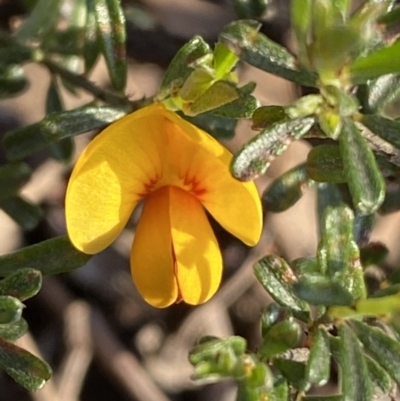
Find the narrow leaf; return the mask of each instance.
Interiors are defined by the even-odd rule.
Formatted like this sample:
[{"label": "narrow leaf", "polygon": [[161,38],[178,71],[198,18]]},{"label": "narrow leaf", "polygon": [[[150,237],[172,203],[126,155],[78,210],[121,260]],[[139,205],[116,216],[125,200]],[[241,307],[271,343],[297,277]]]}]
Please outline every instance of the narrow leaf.
[{"label": "narrow leaf", "polygon": [[327,277],[317,274],[309,275],[301,277],[299,279],[293,286],[294,293],[301,299],[313,305],[333,306],[334,305],[351,305],[354,301],[352,295],[349,293],[344,285]]},{"label": "narrow leaf", "polygon": [[296,58],[290,54],[287,50],[269,39],[264,35],[258,32],[261,25],[255,21],[235,21],[227,26],[220,35],[220,40],[230,48],[238,55],[240,59],[260,69],[305,86],[316,86],[316,82],[317,78],[316,74],[308,70],[299,68]]},{"label": "narrow leaf", "polygon": [[87,8],[85,29],[84,36],[85,37],[84,44],[83,52],[84,64],[84,69],[86,75],[91,71],[95,64],[99,56],[101,51],[98,36],[96,17],[95,4],[95,0],[86,0],[86,4]]},{"label": "narrow leaf", "polygon": [[307,391],[311,385],[307,382],[306,375],[306,369],[304,364],[296,361],[280,358],[275,358],[273,361],[273,365],[280,370],[282,374],[288,381],[291,384],[300,391]]},{"label": "narrow leaf", "polygon": [[40,122],[18,129],[8,132],[4,137],[3,141],[6,148],[7,156],[10,160],[16,160],[21,159],[47,146],[52,143],[57,142],[65,138],[71,137],[95,129],[101,129],[125,115],[126,113],[120,109],[108,107],[84,107],[82,108],[55,113],[46,117]]},{"label": "narrow leaf", "polygon": [[297,43],[300,61],[307,66],[309,62],[308,58],[307,49],[311,24],[312,10],[313,0],[305,0],[301,2],[294,0],[290,1],[291,9],[291,24],[293,28],[295,35]]},{"label": "narrow leaf", "polygon": [[302,332],[300,325],[295,321],[291,319],[282,321],[275,324],[270,328],[263,338],[262,342],[257,352],[263,357],[270,358],[291,348],[295,348],[299,341],[301,336]]},{"label": "narrow leaf", "polygon": [[306,167],[307,175],[313,180],[319,182],[323,182],[342,183],[347,181],[344,175],[342,159],[340,154],[339,147],[336,145],[323,144],[315,147],[308,153]]},{"label": "narrow leaf", "polygon": [[312,343],[309,358],[307,362],[306,369],[306,373],[307,381],[311,384],[313,384],[319,387],[325,385],[329,381],[330,375],[330,347],[329,340],[326,333],[324,329],[316,328],[313,333],[312,338]]},{"label": "narrow leaf", "polygon": [[25,74],[21,66],[17,65],[12,65],[5,68],[0,65],[0,99],[7,98],[15,95],[27,88],[28,84]]},{"label": "narrow leaf", "polygon": [[235,135],[235,129],[237,125],[237,120],[232,118],[224,117],[209,113],[203,113],[196,116],[191,117],[184,115],[182,117],[205,131],[219,140],[230,139]]},{"label": "narrow leaf", "polygon": [[[73,142],[71,138],[64,138],[58,142],[50,144],[48,147],[51,156],[55,159],[61,161],[67,161],[71,159],[74,148]],[[50,114],[54,112],[61,112],[64,108],[55,80],[51,80],[48,90],[46,100],[46,115]]]},{"label": "narrow leaf", "polygon": [[43,387],[46,381],[50,379],[52,372],[50,367],[44,362],[27,351],[20,348],[0,338],[0,367],[8,374],[19,384],[29,391],[36,391]]},{"label": "narrow leaf", "polygon": [[372,387],[369,375],[368,367],[359,342],[356,336],[351,328],[343,324],[339,329],[340,343],[341,376],[340,374],[342,391],[344,401],[372,401]]},{"label": "narrow leaf", "polygon": [[369,375],[374,387],[374,393],[375,395],[379,394],[383,395],[389,393],[393,386],[392,381],[389,375],[383,368],[379,366],[379,364],[372,359],[366,356],[366,359]]},{"label": "narrow leaf", "polygon": [[257,262],[254,266],[255,275],[259,281],[277,303],[290,309],[291,309],[300,320],[307,321],[309,317],[309,307],[306,302],[299,299],[294,293],[292,287],[297,280],[290,267],[285,260],[277,256],[271,255],[263,258]]},{"label": "narrow leaf", "polygon": [[196,36],[183,46],[174,57],[164,75],[164,78],[161,85],[161,93],[168,94],[177,90],[175,89],[181,87],[193,70],[192,63],[208,54],[211,54],[211,50],[208,44],[199,36]]},{"label": "narrow leaf", "polygon": [[5,199],[0,202],[0,208],[5,212],[16,222],[20,225],[23,230],[28,231],[33,230],[39,223],[43,217],[43,213],[41,208],[37,205],[32,203],[24,198],[19,196],[15,196]]},{"label": "narrow leaf", "polygon": [[127,74],[127,68],[125,42],[126,42],[125,21],[124,15],[121,7],[120,0],[95,0],[95,13],[100,43],[103,55],[104,55],[113,87],[117,91],[123,92],[126,86]]},{"label": "narrow leaf", "polygon": [[276,122],[285,120],[286,118],[289,119],[289,117],[286,113],[285,108],[281,106],[277,106],[271,105],[273,106],[264,106],[257,108],[252,116],[252,129],[255,130],[263,129]]},{"label": "narrow leaf", "polygon": [[238,99],[239,95],[235,85],[229,82],[225,81],[217,81],[207,90],[199,97],[193,102],[188,111],[185,111],[186,114],[191,115],[195,115],[203,113],[218,108],[234,101]]},{"label": "narrow leaf", "polygon": [[7,276],[18,270],[28,267],[38,270],[44,275],[57,274],[74,270],[84,265],[91,257],[78,251],[72,246],[67,237],[61,236],[33,245],[21,249],[12,253],[0,256],[0,276]]},{"label": "narrow leaf", "polygon": [[42,276],[40,271],[29,268],[18,270],[0,281],[0,295],[8,295],[16,298],[23,301],[32,297],[37,294],[41,287],[42,283]]},{"label": "narrow leaf", "polygon": [[318,260],[323,272],[327,272],[330,276],[334,276],[336,272],[341,272],[348,268],[359,255],[358,250],[353,237],[353,229],[354,215],[351,209],[346,206],[342,205],[337,207],[329,207],[325,210],[322,221],[323,230],[321,240],[318,249]]},{"label": "narrow leaf", "polygon": [[250,119],[259,105],[258,99],[251,95],[256,85],[252,82],[240,88],[237,88],[238,99],[232,101],[227,104],[212,110],[212,114],[224,117],[240,119],[243,118]]},{"label": "narrow leaf", "polygon": [[314,123],[314,117],[308,117],[304,118],[279,121],[268,127],[246,144],[242,148],[234,157],[232,161],[231,169],[233,176],[243,181],[251,180],[266,172],[273,159],[284,152],[287,148],[291,141],[299,139],[307,133]]},{"label": "narrow leaf", "polygon": [[22,185],[30,178],[32,171],[28,164],[21,162],[11,163],[0,167],[0,186],[1,190],[0,195],[0,201],[8,198],[16,194]]},{"label": "narrow leaf", "polygon": [[370,355],[378,362],[381,367],[385,369],[398,384],[400,383],[400,343],[391,338],[381,330],[372,327],[362,322],[352,319],[351,324],[357,335]]},{"label": "narrow leaf", "polygon": [[368,80],[377,78],[385,74],[398,73],[400,72],[400,40],[398,40],[391,45],[377,50],[364,57],[361,57],[355,60],[349,67],[349,73],[351,82],[356,85],[367,82]]},{"label": "narrow leaf", "polygon": [[357,211],[362,214],[372,214],[378,209],[384,200],[385,192],[385,183],[376,162],[374,155],[357,127],[349,117],[343,120],[343,129],[339,139],[340,152],[343,160],[345,174],[354,205]]},{"label": "narrow leaf", "polygon": [[24,335],[28,330],[28,325],[26,321],[22,318],[20,318],[20,319],[16,321],[9,324],[0,324],[0,337],[8,341],[15,341]]},{"label": "narrow leaf", "polygon": [[400,149],[400,122],[398,121],[389,119],[382,116],[373,114],[374,115],[362,115],[360,122],[371,131],[377,135],[397,148]]},{"label": "narrow leaf", "polygon": [[386,74],[372,81],[368,81],[365,85],[359,85],[357,92],[357,96],[360,102],[362,113],[368,114],[379,113],[383,111],[384,107],[397,98],[400,93],[400,75],[396,74]]},{"label": "narrow leaf", "polygon": [[272,183],[263,193],[262,198],[263,205],[266,210],[273,212],[281,212],[287,210],[297,202],[309,188],[313,186],[314,182],[308,177],[305,164],[301,164],[283,174],[275,180]]},{"label": "narrow leaf", "polygon": [[0,324],[8,324],[13,323],[17,321],[21,318],[24,306],[20,300],[11,296],[5,295],[0,295]]}]

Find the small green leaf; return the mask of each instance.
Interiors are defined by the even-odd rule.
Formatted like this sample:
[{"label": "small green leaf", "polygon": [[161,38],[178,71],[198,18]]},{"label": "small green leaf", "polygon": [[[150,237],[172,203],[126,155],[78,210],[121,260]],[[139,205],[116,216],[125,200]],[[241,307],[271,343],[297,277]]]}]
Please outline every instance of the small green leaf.
[{"label": "small green leaf", "polygon": [[339,326],[340,346],[340,350],[341,384],[344,401],[371,401],[373,395],[372,390],[372,386],[366,361],[360,344],[355,334],[351,328],[345,325]]},{"label": "small green leaf", "polygon": [[86,21],[84,33],[84,46],[83,51],[84,65],[84,69],[86,75],[91,71],[95,64],[101,52],[100,43],[98,36],[95,5],[95,0],[86,0],[86,5],[87,9],[86,16]]},{"label": "small green leaf", "polygon": [[383,202],[385,195],[385,182],[379,169],[372,151],[361,134],[354,122],[348,117],[343,120],[343,129],[339,139],[339,145],[344,167],[344,171],[355,208],[361,214],[371,214],[375,212]]},{"label": "small green leaf", "polygon": [[32,297],[37,294],[41,287],[42,281],[42,276],[40,271],[29,268],[18,270],[0,281],[0,295],[8,295],[16,298],[23,301]]},{"label": "small green leaf", "polygon": [[[199,379],[204,379],[208,381],[213,381],[222,377],[236,376],[237,369],[240,377],[249,371],[243,372],[243,366],[239,367],[241,361],[240,357],[244,357],[245,350],[247,345],[246,340],[241,337],[233,336],[224,339],[213,338],[203,341],[189,352],[189,360],[191,364],[195,366],[195,376]],[[251,360],[251,365],[254,365],[253,360]]]},{"label": "small green leaf", "polygon": [[33,49],[29,47],[25,46],[17,45],[11,45],[11,46],[0,48],[0,68],[5,68],[8,66],[16,64],[17,65],[30,61],[35,57],[35,53]]},{"label": "small green leaf", "polygon": [[351,82],[355,85],[364,83],[371,79],[379,78],[382,75],[400,72],[400,40],[398,40],[389,46],[381,48],[375,51],[370,53],[364,57],[361,57],[355,60],[349,67],[349,73]]},{"label": "small green leaf", "polygon": [[8,374],[19,384],[29,391],[37,391],[43,387],[47,380],[49,380],[52,374],[51,368],[44,362],[27,351],[20,348],[0,338],[0,367]]},{"label": "small green leaf", "polygon": [[323,230],[317,254],[319,264],[322,270],[332,277],[337,273],[341,273],[347,269],[353,264],[355,259],[359,258],[359,253],[358,248],[354,241],[353,232],[354,215],[351,209],[344,205],[336,207],[329,207],[325,210],[322,221]]},{"label": "small green leaf", "polygon": [[270,125],[276,122],[285,120],[287,118],[288,120],[289,116],[286,113],[285,108],[281,106],[277,106],[271,105],[273,106],[264,106],[257,108],[252,116],[252,122],[253,120],[252,129],[254,130],[258,130],[266,128]]},{"label": "small green leaf", "polygon": [[41,208],[37,205],[20,196],[15,196],[5,199],[0,202],[0,208],[5,212],[15,221],[20,225],[23,230],[28,231],[33,230],[39,223],[43,217],[43,212]]},{"label": "small green leaf", "polygon": [[17,321],[21,318],[24,306],[20,300],[11,296],[5,295],[0,295],[0,324],[8,324],[13,323]]},{"label": "small green leaf", "polygon": [[292,319],[278,322],[271,327],[265,335],[259,348],[258,352],[261,356],[266,358],[270,358],[287,350],[296,347],[300,339],[302,332],[300,325]]},{"label": "small green leaf", "polygon": [[311,25],[312,10],[313,0],[304,0],[301,2],[292,0],[290,3],[291,9],[291,24],[293,28],[296,38],[298,49],[299,59],[303,65],[308,66],[309,64],[307,49],[308,45],[309,33]]},{"label": "small green leaf", "polygon": [[277,122],[268,127],[246,144],[242,148],[234,157],[232,161],[231,169],[233,176],[240,180],[244,181],[251,180],[265,173],[273,159],[284,152],[287,148],[291,141],[299,139],[309,131],[314,123],[314,117],[308,117],[291,120],[285,120]]},{"label": "small green leaf", "polygon": [[305,257],[296,259],[290,262],[293,270],[296,274],[298,276],[306,275],[320,272],[320,268],[316,257],[313,256],[309,257]]},{"label": "small green leaf", "polygon": [[342,120],[340,114],[329,106],[321,108],[321,109],[318,113],[318,124],[323,133],[329,138],[336,140],[339,136],[342,128]]},{"label": "small green leaf", "polygon": [[378,329],[356,320],[352,320],[351,324],[357,335],[368,352],[382,368],[386,370],[395,381],[399,384],[400,382],[400,343],[391,338],[385,333]]},{"label": "small green leaf", "polygon": [[296,317],[303,321],[308,321],[309,317],[309,306],[295,295],[292,288],[294,284],[297,280],[290,267],[285,260],[277,256],[269,255],[258,261],[254,266],[255,275],[259,281],[277,303],[292,310]]},{"label": "small green leaf", "polygon": [[319,387],[325,385],[329,381],[330,375],[330,344],[325,329],[317,328],[313,331],[312,338],[312,345],[311,345],[309,358],[306,365],[306,377],[308,382]]},{"label": "small green leaf", "polygon": [[379,364],[372,359],[366,356],[366,361],[370,378],[374,387],[374,395],[385,394],[389,393],[392,388],[392,381],[389,375],[383,368],[379,366]]},{"label": "small green leaf", "polygon": [[76,250],[71,244],[66,236],[61,236],[33,245],[29,246],[8,254],[0,256],[0,276],[7,276],[18,270],[28,267],[38,270],[44,275],[57,274],[74,270],[82,266],[90,259],[92,255],[86,255]]},{"label": "small green leaf", "polygon": [[1,190],[0,195],[0,201],[8,198],[16,194],[20,188],[30,177],[32,173],[31,168],[26,163],[22,162],[17,162],[4,165],[5,166],[0,167],[0,186]]},{"label": "small green leaf", "polygon": [[[71,159],[74,150],[74,146],[73,142],[71,138],[65,138],[60,141],[49,145],[48,144],[48,148],[51,156],[55,159],[61,161],[67,161]],[[50,114],[54,112],[61,112],[64,108],[58,89],[57,84],[53,78],[50,83],[46,99],[46,115]]]},{"label": "small green leaf", "polygon": [[127,68],[125,42],[126,42],[125,22],[125,18],[121,7],[120,0],[95,0],[95,13],[99,38],[100,46],[106,62],[112,85],[116,91],[123,92],[126,86],[127,74]]},{"label": "small green leaf", "polygon": [[41,121],[23,128],[18,129],[8,132],[4,137],[3,141],[6,148],[7,156],[10,160],[16,160],[21,159],[51,144],[66,138],[70,137],[95,129],[101,129],[122,117],[126,114],[123,110],[110,107],[88,107],[54,113],[46,117]]},{"label": "small green leaf", "polygon": [[379,115],[362,115],[360,122],[371,131],[377,135],[397,148],[400,149],[400,122],[398,121],[389,119]]},{"label": "small green leaf", "polygon": [[327,183],[317,183],[317,206],[319,230],[321,234],[324,230],[324,214],[327,207],[338,207],[343,205],[344,201],[343,195],[339,186],[335,184]]},{"label": "small green leaf", "polygon": [[161,85],[161,98],[165,97],[168,94],[175,93],[177,89],[181,87],[193,70],[192,64],[197,60],[211,53],[211,50],[208,44],[199,36],[196,36],[183,46],[174,57],[164,75],[164,78]]},{"label": "small green leaf", "polygon": [[356,93],[361,105],[361,111],[366,114],[379,113],[383,111],[384,107],[397,98],[400,92],[400,75],[396,74],[387,74],[379,77],[375,80],[368,81],[365,85],[360,85]]},{"label": "small green leaf", "polygon": [[236,119],[225,117],[223,117],[209,113],[203,113],[196,116],[191,117],[184,115],[182,115],[183,118],[202,129],[217,139],[222,140],[231,139],[235,134],[235,130],[238,121]]},{"label": "small green leaf", "polygon": [[335,395],[331,396],[308,396],[302,397],[301,401],[343,401],[345,400],[343,396],[341,395]]},{"label": "small green leaf", "polygon": [[50,2],[47,0],[38,0],[35,5],[29,16],[20,27],[15,34],[16,39],[21,42],[31,40],[35,38],[42,38],[52,32],[54,29],[59,17],[60,11],[63,1],[61,0],[53,0]]},{"label": "small green leaf", "polygon": [[275,358],[273,361],[273,365],[280,370],[281,373],[288,381],[291,384],[300,391],[306,391],[310,388],[310,384],[307,382],[306,373],[306,368],[304,363],[299,362],[291,360],[280,358]]},{"label": "small green leaf", "polygon": [[233,0],[233,6],[236,13],[239,19],[247,19],[245,18],[253,19],[260,18],[267,8],[269,1],[267,0]]},{"label": "small green leaf", "polygon": [[233,118],[238,119],[243,118],[250,119],[259,105],[258,101],[255,97],[250,95],[253,91],[255,87],[255,84],[251,82],[240,88],[237,88],[238,99],[232,101],[227,104],[212,110],[212,114],[224,117]]},{"label": "small green leaf", "polygon": [[[353,233],[354,239],[356,243],[359,247],[365,247],[369,242],[372,231],[374,226],[375,220],[375,215],[363,215],[356,213],[354,220]],[[363,256],[361,255],[360,256],[362,261]],[[360,251],[362,253],[361,248]]]},{"label": "small green leaf", "polygon": [[7,98],[15,95],[27,88],[28,84],[25,74],[21,66],[17,65],[11,65],[6,67],[0,66],[0,99]]},{"label": "small green leaf", "polygon": [[188,102],[193,102],[199,97],[207,91],[213,83],[214,79],[214,73],[208,66],[205,68],[199,67],[193,70],[184,83],[182,87],[179,91],[179,96],[183,101]]},{"label": "small green leaf", "polygon": [[220,35],[220,41],[224,43],[236,53],[240,59],[260,69],[305,86],[316,86],[317,74],[303,68],[299,68],[296,58],[291,55],[287,50],[269,39],[264,35],[258,32],[261,25],[257,21],[236,21],[226,26]]},{"label": "small green leaf", "polygon": [[232,102],[238,99],[239,95],[235,85],[227,81],[217,81],[208,89],[192,103],[189,110],[185,110],[185,114],[194,116],[220,107]]},{"label": "small green leaf", "polygon": [[347,181],[344,175],[342,159],[340,153],[338,145],[323,144],[313,148],[308,154],[306,166],[307,175],[313,180],[319,182],[323,182],[342,183]]},{"label": "small green leaf", "polygon": [[285,319],[289,314],[287,309],[272,301],[265,309],[262,313],[261,320],[261,332],[263,338],[273,325],[279,321]]},{"label": "small green leaf", "polygon": [[294,283],[293,288],[294,293],[301,299],[313,305],[333,306],[334,305],[352,305],[354,302],[353,296],[348,292],[344,284],[324,276],[318,274],[308,275],[299,278],[298,282]]},{"label": "small green leaf", "polygon": [[7,324],[0,324],[0,337],[8,341],[15,341],[24,335],[28,330],[28,325],[26,321],[22,318],[20,318],[20,319],[14,322]]},{"label": "small green leaf", "polygon": [[236,65],[238,61],[238,58],[235,53],[230,50],[226,45],[220,42],[217,42],[214,49],[213,60],[213,68],[215,72],[215,79],[219,80],[224,79],[232,70]]},{"label": "small green leaf", "polygon": [[289,396],[289,389],[287,381],[283,378],[283,376],[275,374],[275,381],[272,389],[269,391],[267,400],[274,401],[287,401]]},{"label": "small green leaf", "polygon": [[263,205],[266,210],[273,212],[281,212],[286,210],[293,206],[314,183],[308,176],[306,172],[306,168],[305,164],[301,164],[283,174],[275,180],[272,183],[263,193],[262,198]]}]

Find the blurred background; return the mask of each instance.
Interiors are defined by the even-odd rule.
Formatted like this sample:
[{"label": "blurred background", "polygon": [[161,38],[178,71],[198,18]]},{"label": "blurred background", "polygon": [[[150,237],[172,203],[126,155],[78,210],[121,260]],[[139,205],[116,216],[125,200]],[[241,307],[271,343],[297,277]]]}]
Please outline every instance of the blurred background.
[{"label": "blurred background", "polygon": [[[259,323],[261,312],[269,302],[268,296],[253,276],[252,264],[263,255],[273,253],[282,255],[289,260],[316,253],[317,237],[314,196],[311,189],[294,207],[281,214],[265,213],[265,230],[259,245],[250,249],[222,229],[216,222],[212,223],[221,247],[225,263],[224,279],[217,295],[206,304],[196,307],[180,304],[161,310],[149,306],[141,299],[131,280],[129,268],[129,254],[140,210],[136,210],[125,230],[113,245],[73,273],[45,278],[41,292],[28,302],[24,315],[30,326],[29,334],[18,340],[18,344],[46,360],[53,367],[54,375],[43,389],[32,395],[17,385],[4,373],[0,372],[0,401],[107,401],[111,400],[136,401],[230,401],[235,399],[236,386],[229,382],[203,386],[191,380],[193,370],[188,361],[188,352],[201,336],[210,335],[225,337],[236,334],[247,338],[249,350],[256,350],[260,339]],[[211,45],[215,44],[219,32],[228,23],[240,17],[234,1],[225,0],[123,0],[127,22],[129,73],[127,93],[131,100],[156,95],[165,69],[179,48],[195,35],[200,35]],[[27,160],[35,169],[34,175],[22,190],[22,195],[41,206],[44,212],[43,221],[31,231],[25,232],[0,210],[0,253],[5,254],[24,246],[65,234],[64,203],[65,190],[73,163],[63,164],[51,159],[44,151]],[[24,68],[30,83],[29,89],[16,97],[0,102],[0,133],[39,121],[45,116],[45,97],[51,79],[45,69],[35,64],[28,64]],[[263,105],[285,105],[296,99],[301,92],[293,84],[241,63],[238,74],[242,83],[257,82],[255,95]],[[266,13],[259,17],[263,25],[262,31],[272,39],[294,51],[289,28],[288,0],[270,1]],[[256,182],[261,193],[280,174],[305,160],[309,146],[299,142],[290,146],[287,152],[273,163],[267,174]],[[384,240],[391,250],[387,263],[396,264],[399,257],[398,213],[380,219],[371,240]],[[17,28],[24,17],[25,9],[23,0],[0,0],[0,27],[9,30]],[[224,144],[233,151],[254,135],[248,122],[239,123],[235,137]],[[66,108],[71,109],[88,102],[91,97],[83,92],[71,93],[63,90],[62,99]],[[89,79],[106,89],[109,85],[104,62],[100,59]],[[75,140],[75,158],[96,133],[79,135]],[[70,2],[65,1],[63,11],[67,15]],[[0,163],[4,162],[4,152],[0,147]]]}]

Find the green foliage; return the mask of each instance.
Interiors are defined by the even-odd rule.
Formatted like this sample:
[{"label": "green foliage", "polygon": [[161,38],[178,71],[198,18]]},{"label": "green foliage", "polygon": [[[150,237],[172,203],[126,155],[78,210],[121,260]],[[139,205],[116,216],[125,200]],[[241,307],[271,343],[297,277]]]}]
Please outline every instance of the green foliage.
[{"label": "green foliage", "polygon": [[[394,383],[400,384],[400,281],[398,272],[377,284],[379,289],[369,287],[364,275],[366,266],[382,263],[387,253],[386,245],[369,243],[375,213],[400,210],[399,194],[387,194],[385,179],[399,180],[400,173],[400,122],[395,114],[386,114],[400,93],[400,41],[393,38],[393,30],[400,22],[400,8],[391,0],[366,1],[352,13],[350,0],[291,0],[290,16],[298,51],[296,56],[260,32],[261,24],[251,19],[235,21],[224,28],[213,48],[197,35],[179,50],[167,69],[156,99],[219,139],[232,138],[239,119],[248,119],[257,134],[233,156],[231,170],[234,177],[245,182],[265,174],[274,158],[282,154],[293,140],[305,139],[314,145],[306,161],[278,177],[262,195],[263,206],[267,212],[283,212],[295,204],[309,188],[316,188],[320,228],[319,244],[316,253],[289,262],[280,256],[266,255],[254,264],[255,277],[274,300],[261,315],[261,341],[255,353],[248,353],[245,339],[236,336],[225,339],[205,337],[191,352],[189,358],[194,367],[194,378],[204,383],[233,378],[238,384],[237,400],[370,401],[377,395],[391,393]],[[62,0],[39,0],[27,3],[30,11],[17,31],[12,34],[0,30],[0,99],[19,95],[30,84],[22,68],[25,63],[38,63],[51,74],[46,103],[46,116],[36,123],[8,132],[2,140],[9,163],[0,166],[0,207],[26,230],[34,229],[42,217],[41,208],[21,197],[20,189],[33,173],[23,159],[43,149],[60,162],[69,161],[73,151],[73,138],[84,132],[101,129],[148,101],[131,102],[125,94],[127,67],[125,47],[126,38],[124,13],[119,0],[76,0],[67,19],[60,25]],[[69,272],[82,266],[91,258],[74,249],[66,237],[57,237],[0,257],[0,341],[0,367],[28,390],[38,390],[50,378],[51,371],[47,364],[11,343],[28,331],[23,315],[23,302],[40,291],[42,274]],[[315,93],[303,96],[286,106],[261,106],[252,93],[256,85],[250,82],[239,87],[235,68],[242,61],[261,70],[313,89]],[[268,8],[268,2],[259,0],[232,0],[233,5],[239,18],[260,18]],[[93,96],[93,101],[81,108],[66,111],[59,95],[61,87],[73,93],[79,88]],[[100,55],[105,59],[112,90],[101,89],[87,78]],[[338,395],[310,396],[306,394],[310,387],[322,387],[332,378],[332,366],[338,366]]]}]

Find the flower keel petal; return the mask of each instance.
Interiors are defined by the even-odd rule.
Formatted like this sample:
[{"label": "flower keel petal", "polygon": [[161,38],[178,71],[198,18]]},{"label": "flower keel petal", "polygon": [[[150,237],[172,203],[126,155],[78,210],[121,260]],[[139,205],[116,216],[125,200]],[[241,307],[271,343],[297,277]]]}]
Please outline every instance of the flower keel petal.
[{"label": "flower keel petal", "polygon": [[194,305],[203,303],[209,299],[217,290],[221,281],[222,271],[222,259],[218,244],[201,203],[193,196],[177,187],[169,187],[171,228],[173,245],[176,261],[176,273],[181,297],[186,303]]},{"label": "flower keel petal", "polygon": [[144,299],[153,306],[161,308],[169,306],[177,300],[179,294],[178,287],[175,276],[175,265],[172,250],[171,228],[170,224],[169,207],[169,199],[167,186],[156,191],[146,198],[142,214],[136,231],[131,254],[131,266],[132,276],[138,290]]}]

